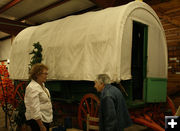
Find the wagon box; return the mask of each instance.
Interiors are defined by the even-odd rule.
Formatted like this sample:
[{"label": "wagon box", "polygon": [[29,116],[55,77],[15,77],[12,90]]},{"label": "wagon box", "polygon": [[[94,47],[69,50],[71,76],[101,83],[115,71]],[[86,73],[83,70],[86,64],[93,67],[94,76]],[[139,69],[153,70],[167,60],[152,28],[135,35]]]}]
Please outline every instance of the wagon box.
[{"label": "wagon box", "polygon": [[135,106],[138,104],[153,103],[166,102],[167,86],[167,69],[168,65],[167,56],[167,48],[164,30],[158,17],[152,8],[143,2],[135,1],[122,6],[109,8],[98,11],[92,11],[81,15],[71,16],[58,20],[27,28],[20,32],[15,38],[12,45],[12,50],[10,56],[10,65],[9,67],[10,77],[15,80],[28,80],[28,66],[32,57],[28,53],[32,51],[33,43],[39,42],[42,46],[43,63],[49,67],[49,72],[47,85],[53,94],[52,96],[61,98],[70,91],[72,95],[68,96],[64,96],[64,98],[76,99],[84,94],[92,92],[95,93],[93,89],[93,82],[98,74],[107,74],[110,76],[112,83],[121,83],[128,96],[125,95],[128,105]]},{"label": "wagon box", "polygon": [[73,16],[36,26],[29,27],[20,32],[16,37],[12,45],[12,49],[10,57],[11,62],[9,69],[11,79],[28,80],[28,65],[30,62],[31,57],[29,53],[33,48],[32,44],[39,41],[43,49],[43,61],[49,68],[49,73],[48,80],[73,80],[77,81],[82,80],[93,81],[97,74],[105,73],[108,74],[113,82],[119,82],[122,80],[128,80],[132,79],[135,83],[141,83],[134,87],[133,86],[134,91],[138,90],[142,93],[140,94],[146,102],[161,102],[166,100],[167,63],[167,49],[165,35],[160,21],[155,12],[145,3],[136,1],[122,6],[104,9],[99,11],[89,12],[81,15]]}]

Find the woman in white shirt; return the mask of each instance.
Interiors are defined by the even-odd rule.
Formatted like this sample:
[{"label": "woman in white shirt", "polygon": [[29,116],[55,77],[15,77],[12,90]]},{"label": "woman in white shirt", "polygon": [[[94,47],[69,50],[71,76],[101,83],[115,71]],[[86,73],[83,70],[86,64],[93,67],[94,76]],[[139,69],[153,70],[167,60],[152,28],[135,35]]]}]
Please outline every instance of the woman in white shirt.
[{"label": "woman in white shirt", "polygon": [[53,119],[53,114],[52,107],[49,90],[45,87],[44,82],[46,82],[47,77],[48,73],[48,67],[43,64],[39,63],[34,65],[33,64],[31,71],[30,70],[30,75],[29,77],[31,81],[26,88],[24,101],[26,109],[25,115],[27,120],[27,124],[30,125],[32,131],[48,131],[49,129],[49,123],[51,123]]}]

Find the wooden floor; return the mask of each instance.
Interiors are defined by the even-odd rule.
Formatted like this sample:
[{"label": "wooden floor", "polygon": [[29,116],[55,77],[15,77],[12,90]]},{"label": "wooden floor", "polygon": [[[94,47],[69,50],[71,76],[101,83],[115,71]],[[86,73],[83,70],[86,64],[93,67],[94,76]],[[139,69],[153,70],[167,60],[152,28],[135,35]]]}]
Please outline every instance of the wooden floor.
[{"label": "wooden floor", "polygon": [[[0,131],[8,131],[7,127],[6,129],[5,126],[5,114],[0,106]],[[130,127],[125,129],[125,131],[149,131],[151,130],[147,130],[147,127],[135,124]]]},{"label": "wooden floor", "polygon": [[3,111],[1,106],[0,109],[0,131],[8,131],[7,127],[6,129],[5,126],[5,113]]},{"label": "wooden floor", "polygon": [[[152,130],[144,126],[136,124],[135,124],[130,127],[125,129],[124,131],[150,131]],[[0,131],[8,131],[7,127],[6,129],[5,126],[5,114],[1,107],[0,108]],[[174,103],[177,109],[178,105],[179,107],[180,101],[180,97],[178,92],[178,95],[174,96],[176,97],[171,97],[174,102]]]}]

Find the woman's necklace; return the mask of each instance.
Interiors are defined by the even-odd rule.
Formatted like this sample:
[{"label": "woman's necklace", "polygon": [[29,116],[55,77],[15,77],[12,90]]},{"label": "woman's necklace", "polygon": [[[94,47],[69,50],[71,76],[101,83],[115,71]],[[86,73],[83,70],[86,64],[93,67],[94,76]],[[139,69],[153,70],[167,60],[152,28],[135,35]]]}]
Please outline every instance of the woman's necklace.
[{"label": "woman's necklace", "polygon": [[47,95],[49,99],[50,97],[50,96],[48,92],[45,88],[43,83],[37,81],[37,83],[39,83],[42,88]]},{"label": "woman's necklace", "polygon": [[49,92],[48,94],[47,88],[46,90],[44,86],[41,86],[43,90],[44,90],[48,97],[50,97]]}]

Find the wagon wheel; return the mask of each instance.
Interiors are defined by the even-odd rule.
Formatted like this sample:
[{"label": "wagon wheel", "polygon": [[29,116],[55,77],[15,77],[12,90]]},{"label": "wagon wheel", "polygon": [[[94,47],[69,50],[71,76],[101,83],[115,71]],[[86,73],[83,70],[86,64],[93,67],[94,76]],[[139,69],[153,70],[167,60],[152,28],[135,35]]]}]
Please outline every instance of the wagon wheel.
[{"label": "wagon wheel", "polygon": [[13,93],[14,97],[13,95],[14,101],[13,105],[14,104],[13,106],[16,108],[20,102],[24,101],[25,88],[27,84],[28,83],[23,81],[19,83],[15,88],[14,95]]},{"label": "wagon wheel", "polygon": [[79,105],[78,112],[78,123],[80,128],[83,129],[84,125],[86,122],[87,114],[90,114],[90,116],[97,117],[98,117],[98,111],[100,103],[100,102],[99,98],[95,95],[90,93],[91,94],[87,94],[83,96]]},{"label": "wagon wheel", "polygon": [[170,97],[167,96],[167,100],[166,98],[167,102],[165,103],[161,103],[153,106],[154,114],[153,116],[153,120],[157,122],[157,123],[163,127],[165,126],[165,121],[164,123],[165,116],[171,116],[175,115],[176,111],[176,109],[173,102],[170,98]]},{"label": "wagon wheel", "polygon": [[[21,103],[25,100],[24,99],[25,88],[27,84],[27,82],[21,82],[23,81],[19,82],[17,86],[15,88],[13,95],[13,102],[10,109],[8,111],[9,123],[10,121],[11,129],[14,130],[16,128],[17,124],[14,120],[15,119],[13,114],[15,114],[13,113],[17,114],[17,107],[18,109],[20,104],[20,106],[24,106],[22,104],[24,103]],[[21,110],[23,110],[22,108]]]},{"label": "wagon wheel", "polygon": [[12,93],[11,91],[9,97],[7,101],[7,106],[5,101],[6,100],[2,101],[1,105],[2,103],[2,109],[5,110],[3,111],[7,113],[8,118],[11,130],[14,130],[16,126],[16,124],[14,120],[14,115],[13,115],[16,111],[17,113],[16,109],[17,107],[20,103],[21,102],[24,100],[24,89],[25,89],[24,87],[26,86],[26,82],[20,82],[16,87]]},{"label": "wagon wheel", "polygon": [[151,106],[145,107],[143,108],[145,109],[139,110],[133,110],[130,112],[132,120],[136,123],[138,123],[146,126],[154,130],[160,131],[164,131],[165,124],[164,120],[166,115],[170,115],[170,116],[174,115],[176,110],[175,109],[174,105],[171,99],[167,96],[167,102],[165,103],[160,103],[152,104]]}]

